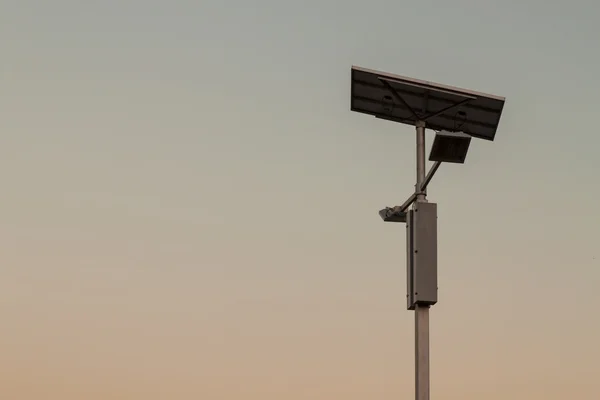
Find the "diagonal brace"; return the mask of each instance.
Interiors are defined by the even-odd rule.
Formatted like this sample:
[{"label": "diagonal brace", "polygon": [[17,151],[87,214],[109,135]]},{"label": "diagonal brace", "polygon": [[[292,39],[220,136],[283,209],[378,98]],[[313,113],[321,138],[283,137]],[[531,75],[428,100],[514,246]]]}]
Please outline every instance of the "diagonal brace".
[{"label": "diagonal brace", "polygon": [[420,192],[425,192],[427,187],[427,186],[433,177],[442,162],[440,161],[436,161],[433,165],[430,170],[427,174],[420,188]]},{"label": "diagonal brace", "polygon": [[474,97],[469,97],[459,102],[446,107],[440,110],[430,114],[422,118],[423,121],[426,121],[431,118],[435,117],[452,109],[460,106],[472,100],[477,99]]},{"label": "diagonal brace", "polygon": [[379,78],[380,80],[392,94],[397,101],[398,101],[406,108],[410,111],[416,121],[420,120],[421,119],[413,109],[396,90],[391,85],[388,81],[383,79]]}]

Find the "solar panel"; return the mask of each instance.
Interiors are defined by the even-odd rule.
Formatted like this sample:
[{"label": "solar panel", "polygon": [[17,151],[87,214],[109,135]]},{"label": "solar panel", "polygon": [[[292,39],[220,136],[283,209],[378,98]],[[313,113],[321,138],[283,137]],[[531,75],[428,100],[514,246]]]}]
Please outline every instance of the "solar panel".
[{"label": "solar panel", "polygon": [[351,110],[391,121],[412,125],[419,121],[425,121],[427,128],[439,131],[462,132],[474,137],[492,141],[496,132],[505,101],[504,97],[496,96],[401,76],[353,66],[351,70]]}]

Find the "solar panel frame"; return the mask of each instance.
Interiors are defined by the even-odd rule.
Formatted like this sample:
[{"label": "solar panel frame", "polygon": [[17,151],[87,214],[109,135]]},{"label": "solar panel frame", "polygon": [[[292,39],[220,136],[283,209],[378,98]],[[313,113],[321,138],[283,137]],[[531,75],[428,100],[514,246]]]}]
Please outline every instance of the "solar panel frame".
[{"label": "solar panel frame", "polygon": [[[357,112],[375,116],[375,117],[414,126],[419,119],[425,119],[427,128],[438,131],[445,130],[452,132],[460,131],[477,138],[493,141],[498,127],[505,101],[504,97],[473,91],[364,68],[351,66],[351,110]],[[411,109],[417,114],[416,118]]]}]

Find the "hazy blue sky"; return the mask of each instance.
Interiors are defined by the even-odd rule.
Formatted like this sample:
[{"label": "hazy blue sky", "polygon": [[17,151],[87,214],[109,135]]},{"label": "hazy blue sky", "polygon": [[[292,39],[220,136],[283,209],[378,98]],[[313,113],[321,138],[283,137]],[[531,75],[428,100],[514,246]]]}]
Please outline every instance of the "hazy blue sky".
[{"label": "hazy blue sky", "polygon": [[465,166],[443,165],[430,186],[429,199],[439,204],[439,303],[431,311],[432,399],[545,400],[600,397],[600,321],[599,132],[595,125],[600,105],[599,3],[595,1],[327,1],[0,0],[0,180],[2,187],[0,202],[0,398],[14,400],[178,399],[319,400],[409,399],[413,397],[413,314],[405,310],[404,227],[382,223],[376,213],[382,206],[400,204],[414,186],[414,135],[411,129],[349,111],[350,67],[356,65],[504,96],[508,98],[495,142],[473,141]]}]

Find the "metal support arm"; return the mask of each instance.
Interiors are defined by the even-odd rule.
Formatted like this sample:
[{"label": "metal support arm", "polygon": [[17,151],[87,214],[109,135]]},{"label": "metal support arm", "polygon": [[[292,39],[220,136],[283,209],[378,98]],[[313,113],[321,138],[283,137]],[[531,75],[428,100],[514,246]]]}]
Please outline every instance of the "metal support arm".
[{"label": "metal support arm", "polygon": [[[425,177],[420,187],[418,192],[413,193],[402,205],[398,206],[391,207],[387,207],[379,212],[379,214],[385,221],[393,215],[399,216],[407,210],[417,199],[418,195],[422,195],[426,194],[426,190],[429,183],[433,177],[437,170],[441,164],[441,161],[436,161],[430,170]],[[405,215],[402,218],[392,221],[395,222],[400,222],[400,219],[402,220],[401,222],[405,222]]]},{"label": "metal support arm", "polygon": [[436,161],[433,165],[429,172],[427,174],[424,180],[421,185],[420,190],[421,192],[425,192],[428,185],[431,180],[442,162],[440,161]]}]

